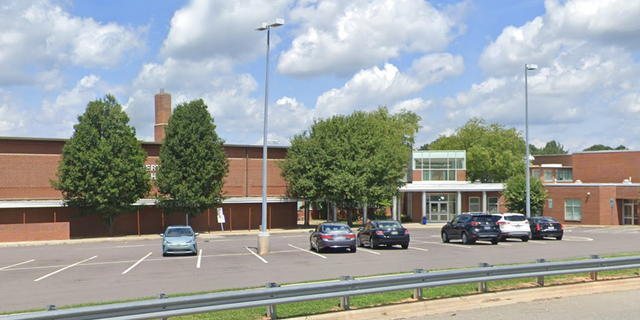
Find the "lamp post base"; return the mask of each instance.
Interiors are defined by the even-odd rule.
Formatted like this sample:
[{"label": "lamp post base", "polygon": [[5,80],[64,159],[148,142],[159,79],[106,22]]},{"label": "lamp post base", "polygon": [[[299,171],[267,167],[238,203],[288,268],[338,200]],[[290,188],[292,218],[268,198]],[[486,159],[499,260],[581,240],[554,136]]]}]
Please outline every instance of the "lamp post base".
[{"label": "lamp post base", "polygon": [[270,237],[269,233],[265,232],[260,232],[258,235],[258,254],[263,255],[263,254],[267,254],[270,250]]}]

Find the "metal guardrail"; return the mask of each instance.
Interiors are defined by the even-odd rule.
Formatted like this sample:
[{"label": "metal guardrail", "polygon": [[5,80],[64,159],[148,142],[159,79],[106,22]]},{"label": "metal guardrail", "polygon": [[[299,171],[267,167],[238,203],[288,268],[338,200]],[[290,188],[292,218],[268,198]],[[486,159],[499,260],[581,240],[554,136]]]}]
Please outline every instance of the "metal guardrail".
[{"label": "metal guardrail", "polygon": [[413,274],[357,279],[347,276],[341,277],[340,281],[281,287],[274,283],[268,283],[264,289],[245,290],[169,298],[162,293],[157,300],[151,300],[58,310],[52,305],[48,311],[11,315],[0,318],[4,320],[89,320],[97,319],[122,320],[163,319],[177,316],[227,310],[266,306],[268,318],[277,319],[275,305],[332,298],[340,298],[340,305],[344,310],[349,310],[349,297],[376,293],[414,289],[414,298],[421,300],[423,288],[472,283],[478,283],[479,291],[486,291],[486,282],[500,280],[536,277],[539,285],[544,285],[544,276],[589,272],[593,280],[597,280],[597,272],[613,270],[640,268],[640,256],[602,259],[595,255],[587,260],[556,262],[548,262],[540,258],[533,264],[505,266],[491,266],[485,263],[480,263],[478,268],[446,271],[430,272],[417,268]]}]

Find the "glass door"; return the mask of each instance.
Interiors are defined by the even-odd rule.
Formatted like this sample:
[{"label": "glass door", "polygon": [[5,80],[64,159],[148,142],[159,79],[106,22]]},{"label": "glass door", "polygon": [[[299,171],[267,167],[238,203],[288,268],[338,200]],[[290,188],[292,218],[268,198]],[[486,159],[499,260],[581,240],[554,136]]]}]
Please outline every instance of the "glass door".
[{"label": "glass door", "polygon": [[446,201],[439,201],[437,202],[430,202],[429,215],[429,221],[438,222],[447,222],[449,219],[449,203]]},{"label": "glass door", "polygon": [[623,219],[622,224],[627,225],[638,225],[638,223],[637,204],[635,200],[625,200],[623,204]]}]

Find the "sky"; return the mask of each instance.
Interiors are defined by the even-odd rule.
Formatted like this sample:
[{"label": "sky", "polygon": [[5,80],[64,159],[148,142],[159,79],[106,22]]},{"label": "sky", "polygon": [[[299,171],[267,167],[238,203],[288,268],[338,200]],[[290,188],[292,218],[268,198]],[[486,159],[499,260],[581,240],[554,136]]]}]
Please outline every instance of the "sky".
[{"label": "sky", "polygon": [[[317,119],[386,107],[393,113],[408,109],[421,117],[421,128],[415,138],[415,148],[451,133],[474,117],[520,131],[524,139],[528,108],[529,142],[540,148],[553,139],[570,152],[579,152],[595,144],[640,150],[640,72],[640,1],[616,0],[349,0],[109,0],[0,0],[0,137],[69,138],[88,103],[112,93],[127,112],[140,140],[153,142],[154,96],[162,90],[172,95],[172,106],[202,98],[214,118],[218,135],[228,144],[261,145],[263,141],[267,32],[255,29],[284,18],[284,25],[270,29],[267,142],[272,145],[288,146],[291,138],[310,128]],[[538,70],[525,71],[526,64],[537,64]]]}]

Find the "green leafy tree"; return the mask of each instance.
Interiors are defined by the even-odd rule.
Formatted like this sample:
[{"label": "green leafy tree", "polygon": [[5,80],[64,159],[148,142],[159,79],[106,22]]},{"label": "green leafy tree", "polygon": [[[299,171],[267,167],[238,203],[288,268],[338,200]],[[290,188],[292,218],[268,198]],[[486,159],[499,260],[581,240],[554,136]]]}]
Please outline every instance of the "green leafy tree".
[{"label": "green leafy tree", "polygon": [[544,148],[540,149],[536,148],[531,148],[531,144],[530,147],[530,153],[533,155],[564,155],[568,153],[565,149],[564,151],[564,146],[554,140],[547,142]]},{"label": "green leafy tree", "polygon": [[587,152],[592,151],[597,151],[616,150],[628,150],[628,148],[623,145],[617,146],[619,147],[614,148],[600,144],[595,144],[590,147],[583,150],[583,151]]},{"label": "green leafy tree", "polygon": [[[526,177],[523,173],[512,177],[507,181],[502,194],[506,200],[505,205],[510,212],[515,212],[525,214],[526,212]],[[531,202],[530,207],[532,213],[542,213],[544,207],[544,203],[548,196],[543,184],[539,179],[530,179],[530,198]]]},{"label": "green leafy tree", "polygon": [[128,126],[129,118],[113,95],[108,95],[103,98],[88,103],[85,113],[78,117],[79,123],[75,125],[73,135],[64,145],[57,175],[57,180],[52,180],[51,185],[62,193],[65,205],[78,208],[79,215],[98,214],[107,225],[109,235],[113,235],[113,226],[117,217],[135,211],[134,203],[149,193],[149,175],[144,166],[144,162],[147,156],[136,136],[135,128]]},{"label": "green leafy tree", "polygon": [[409,161],[415,133],[419,128],[420,117],[411,112],[403,111],[394,115],[389,114],[386,108],[370,112],[357,111],[348,116],[339,115],[326,120],[316,121],[309,130],[293,137],[286,159],[280,165],[282,178],[287,182],[287,193],[290,197],[303,198],[314,201],[321,200],[336,203],[339,208],[347,210],[349,223],[351,224],[353,209],[359,208],[365,203],[373,205],[388,203],[403,183]]},{"label": "green leafy tree", "polygon": [[156,181],[159,193],[158,202],[165,213],[180,212],[191,216],[195,216],[223,201],[222,189],[224,184],[224,179],[229,171],[229,163],[223,146],[224,142],[216,133],[216,127],[207,107],[201,99],[178,105],[169,120],[166,130],[166,135],[161,145],[159,159],[159,167]]},{"label": "green leafy tree", "polygon": [[525,171],[525,144],[519,132],[513,128],[507,129],[497,124],[486,125],[484,120],[474,117],[467,122],[464,126],[459,128],[450,136],[441,136],[429,145],[429,150],[466,150],[467,179],[471,181],[478,180],[483,183],[504,182],[510,177]]}]

